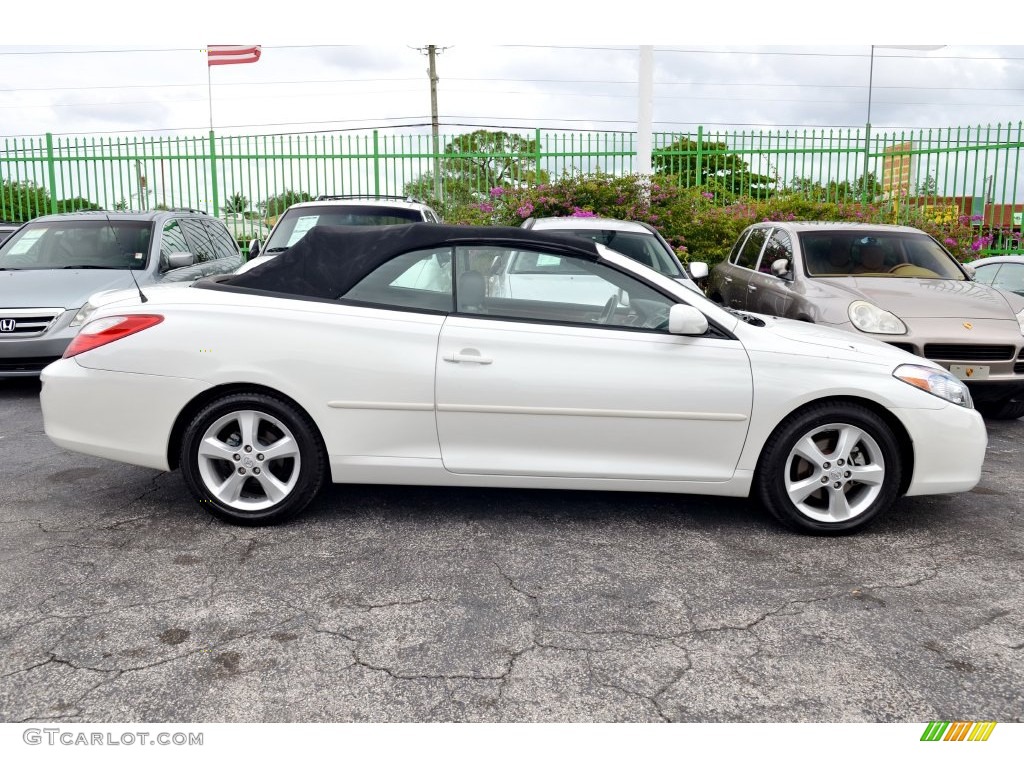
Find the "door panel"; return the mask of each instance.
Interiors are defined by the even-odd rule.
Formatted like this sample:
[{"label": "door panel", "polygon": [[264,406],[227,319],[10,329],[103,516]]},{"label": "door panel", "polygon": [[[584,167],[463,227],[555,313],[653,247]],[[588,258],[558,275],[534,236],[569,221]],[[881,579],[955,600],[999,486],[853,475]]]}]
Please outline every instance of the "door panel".
[{"label": "door panel", "polygon": [[753,398],[748,357],[738,341],[594,327],[576,327],[452,316],[443,325],[438,347],[436,389],[437,424],[444,466],[455,473],[716,481],[731,478],[745,438]]},{"label": "door panel", "polygon": [[751,232],[739,253],[734,266],[727,275],[732,279],[723,295],[724,305],[739,309],[746,309],[750,281],[755,272],[760,254],[764,246],[770,230],[766,228],[755,228]]}]

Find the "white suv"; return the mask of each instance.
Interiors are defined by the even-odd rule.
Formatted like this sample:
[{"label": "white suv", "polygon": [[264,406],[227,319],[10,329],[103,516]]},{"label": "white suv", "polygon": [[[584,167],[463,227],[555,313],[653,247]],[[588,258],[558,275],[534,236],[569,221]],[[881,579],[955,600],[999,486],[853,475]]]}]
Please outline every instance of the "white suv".
[{"label": "white suv", "polygon": [[703,293],[695,281],[707,277],[707,266],[702,263],[691,264],[689,274],[668,243],[652,225],[641,222],[599,217],[544,217],[526,219],[521,226],[526,229],[561,232],[592,240],[639,262],[685,285],[699,293]]},{"label": "white suv", "polygon": [[278,219],[263,246],[257,239],[250,242],[248,262],[236,272],[240,274],[264,262],[264,258],[273,256],[286,250],[300,240],[315,225],[368,226],[387,226],[423,222],[440,224],[440,216],[425,203],[412,197],[384,196],[328,196],[324,195],[313,201],[293,204]]}]

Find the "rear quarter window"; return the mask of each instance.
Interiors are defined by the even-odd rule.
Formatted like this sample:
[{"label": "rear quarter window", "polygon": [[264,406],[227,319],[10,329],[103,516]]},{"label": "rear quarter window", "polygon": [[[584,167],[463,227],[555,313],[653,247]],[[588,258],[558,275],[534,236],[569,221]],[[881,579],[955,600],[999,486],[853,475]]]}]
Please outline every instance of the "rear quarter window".
[{"label": "rear quarter window", "polygon": [[743,246],[737,257],[736,265],[748,269],[755,269],[760,253],[768,234],[769,230],[764,228],[753,230]]}]

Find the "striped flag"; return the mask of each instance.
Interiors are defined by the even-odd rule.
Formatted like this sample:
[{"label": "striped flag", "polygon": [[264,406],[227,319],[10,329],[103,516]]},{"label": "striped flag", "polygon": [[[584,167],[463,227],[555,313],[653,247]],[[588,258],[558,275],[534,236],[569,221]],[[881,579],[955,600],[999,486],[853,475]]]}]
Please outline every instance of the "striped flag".
[{"label": "striped flag", "polygon": [[208,66],[255,63],[261,58],[261,46],[229,45],[208,45],[207,51],[208,57]]}]

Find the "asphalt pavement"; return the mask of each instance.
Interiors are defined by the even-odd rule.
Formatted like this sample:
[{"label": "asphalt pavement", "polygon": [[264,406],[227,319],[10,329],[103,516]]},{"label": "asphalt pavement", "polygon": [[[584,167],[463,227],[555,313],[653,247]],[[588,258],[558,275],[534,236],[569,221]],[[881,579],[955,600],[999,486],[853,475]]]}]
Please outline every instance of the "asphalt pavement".
[{"label": "asphalt pavement", "polygon": [[294,522],[278,528],[240,529],[216,521],[191,499],[180,476],[70,453],[54,446],[44,435],[36,381],[0,381],[0,721],[118,722],[467,721],[812,721],[923,722],[932,720],[1021,721],[1024,716],[1024,478],[1024,422],[989,422],[989,450],[981,484],[968,494],[902,499],[891,514],[860,535],[834,539],[799,536],[781,528],[752,501],[693,496],[334,485]]}]

